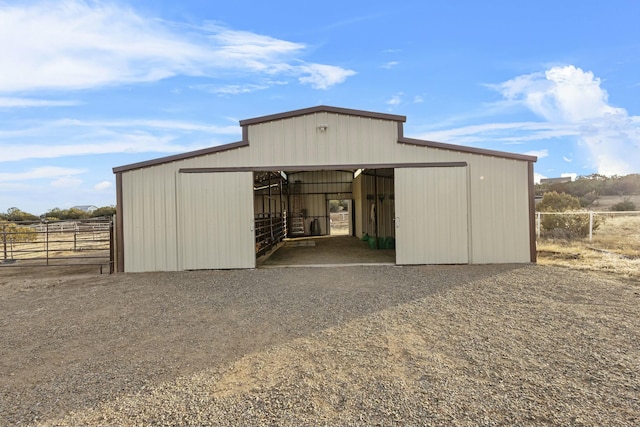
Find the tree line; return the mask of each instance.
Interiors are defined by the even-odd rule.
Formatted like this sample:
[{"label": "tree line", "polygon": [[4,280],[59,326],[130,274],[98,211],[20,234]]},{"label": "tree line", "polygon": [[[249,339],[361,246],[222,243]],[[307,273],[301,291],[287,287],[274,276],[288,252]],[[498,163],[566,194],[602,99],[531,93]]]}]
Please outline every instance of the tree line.
[{"label": "tree line", "polygon": [[[596,174],[579,177],[574,181],[561,183],[555,182],[536,185],[536,196],[542,196],[542,200],[536,204],[536,211],[548,213],[572,211],[576,212],[590,205],[601,196],[611,195],[624,196],[640,194],[640,174],[608,177]],[[585,215],[555,215],[544,215],[541,219],[542,234],[546,237],[563,238],[586,237],[590,230],[595,231],[602,223],[602,218]],[[628,198],[610,207],[615,211],[635,211],[638,207]]]},{"label": "tree line", "polygon": [[581,207],[586,207],[590,205],[601,196],[616,196],[635,195],[640,194],[640,174],[631,174],[624,176],[614,176],[608,177],[604,175],[595,174],[584,176],[579,176],[575,181],[560,183],[556,182],[552,183],[537,184],[535,190],[537,196],[544,196],[545,193],[554,192],[560,194],[564,193],[576,197],[579,201]]},{"label": "tree line", "polygon": [[96,209],[90,212],[75,208],[66,209],[54,208],[39,216],[24,211],[16,207],[8,208],[5,214],[0,212],[0,221],[10,221],[14,222],[27,221],[37,221],[46,220],[50,221],[63,220],[73,220],[94,218],[114,215],[116,211],[115,206],[104,206]]}]

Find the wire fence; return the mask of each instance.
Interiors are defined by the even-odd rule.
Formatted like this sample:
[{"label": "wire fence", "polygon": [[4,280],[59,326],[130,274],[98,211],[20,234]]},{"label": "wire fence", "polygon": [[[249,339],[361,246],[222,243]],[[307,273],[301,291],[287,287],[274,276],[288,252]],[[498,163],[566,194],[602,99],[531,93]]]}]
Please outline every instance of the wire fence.
[{"label": "wire fence", "polygon": [[[536,235],[538,239],[550,237],[565,237],[582,238],[592,242],[596,237],[603,238],[637,241],[640,237],[640,211],[581,211],[579,212],[536,212]],[[635,243],[640,244],[640,240]]]},{"label": "wire fence", "polygon": [[105,217],[100,218],[64,221],[10,222],[6,221],[0,222],[0,267],[35,267],[92,265],[99,266],[101,274],[104,267],[108,267],[108,271],[112,274],[114,265],[114,245],[113,218]]}]

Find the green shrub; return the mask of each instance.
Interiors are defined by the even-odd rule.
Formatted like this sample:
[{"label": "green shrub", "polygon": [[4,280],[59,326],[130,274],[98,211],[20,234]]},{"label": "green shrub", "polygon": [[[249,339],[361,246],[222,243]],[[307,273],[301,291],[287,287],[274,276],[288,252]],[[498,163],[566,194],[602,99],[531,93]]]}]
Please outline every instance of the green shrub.
[{"label": "green shrub", "polygon": [[634,211],[636,210],[636,206],[634,202],[630,201],[629,199],[625,199],[624,201],[614,204],[611,208],[612,211]]},{"label": "green shrub", "polygon": [[579,198],[579,200],[581,207],[586,207],[591,205],[599,198],[598,195],[595,191],[592,191]]},{"label": "green shrub", "polygon": [[[590,222],[589,213],[584,211],[580,212],[580,199],[565,193],[549,192],[544,194],[542,201],[536,207],[539,212],[576,212],[572,214],[544,215],[541,216],[541,227],[544,232],[544,236],[548,237],[568,239],[579,237],[585,237],[589,235],[589,224]],[[593,232],[601,225],[602,221],[599,217],[593,216]]]},{"label": "green shrub", "polygon": [[38,237],[38,233],[29,227],[19,226],[15,224],[4,221],[0,221],[0,242],[4,243],[13,242],[15,243],[30,242],[36,241]]}]

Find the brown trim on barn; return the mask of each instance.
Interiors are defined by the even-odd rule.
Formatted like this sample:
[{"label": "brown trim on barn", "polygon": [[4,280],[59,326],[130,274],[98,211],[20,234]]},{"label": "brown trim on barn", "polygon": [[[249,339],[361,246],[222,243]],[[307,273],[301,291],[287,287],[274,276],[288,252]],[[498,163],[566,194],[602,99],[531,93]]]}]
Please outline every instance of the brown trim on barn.
[{"label": "brown trim on barn", "polygon": [[[158,158],[152,160],[140,162],[118,167],[113,168],[113,173],[119,173],[148,167],[192,158],[216,153],[230,150],[247,146],[249,145],[248,140],[243,140],[241,141],[222,145],[184,153]],[[243,130],[243,137],[245,133]]]},{"label": "brown trim on barn", "polygon": [[332,165],[318,165],[296,166],[273,166],[251,167],[222,167],[200,168],[182,168],[177,171],[180,173],[209,173],[232,172],[255,172],[274,171],[299,172],[325,170],[339,170],[350,169],[354,170],[361,169],[379,169],[402,168],[431,167],[466,167],[468,162],[431,162],[429,163],[405,163],[383,164],[364,164]]},{"label": "brown trim on barn", "polygon": [[324,112],[363,117],[402,122],[406,122],[406,116],[397,115],[359,110],[321,105],[319,106],[307,108],[269,115],[243,120],[240,121],[240,125],[244,126],[279,120],[305,115],[321,112]]},{"label": "brown trim on barn", "polygon": [[538,157],[519,154],[486,149],[472,147],[468,147],[451,144],[408,138],[400,136],[398,143],[434,148],[466,153],[483,155],[501,158],[520,160],[531,162],[536,162]]},{"label": "brown trim on barn", "polygon": [[532,162],[529,162],[528,165],[529,206],[530,250],[530,256],[531,262],[536,263],[537,261],[536,234],[535,225],[535,194],[534,171],[534,167]]},{"label": "brown trim on barn", "polygon": [[274,120],[278,120],[321,112],[325,112],[386,120],[396,121],[398,126],[398,143],[442,149],[451,151],[482,155],[533,162],[537,161],[537,157],[499,151],[469,147],[404,137],[403,123],[406,122],[406,116],[327,106],[313,107],[259,117],[240,121],[240,125],[242,129],[242,140],[237,142],[154,159],[113,168],[113,173],[118,173],[183,160],[249,146],[249,131],[248,126]]},{"label": "brown trim on barn", "polygon": [[249,144],[249,135],[248,126],[241,126],[242,130],[242,141],[246,142],[248,146]]},{"label": "brown trim on barn", "polygon": [[122,173],[117,173],[116,176],[116,256],[117,272],[124,272],[124,241],[123,218],[123,194]]}]

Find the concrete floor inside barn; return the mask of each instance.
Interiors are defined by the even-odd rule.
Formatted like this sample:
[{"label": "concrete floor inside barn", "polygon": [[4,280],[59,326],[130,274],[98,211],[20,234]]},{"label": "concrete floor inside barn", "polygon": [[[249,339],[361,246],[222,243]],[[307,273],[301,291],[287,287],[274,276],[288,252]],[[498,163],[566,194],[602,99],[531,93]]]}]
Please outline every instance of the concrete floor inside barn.
[{"label": "concrete floor inside barn", "polygon": [[258,259],[258,268],[277,267],[285,267],[349,265],[370,264],[395,264],[395,249],[371,249],[368,243],[352,236],[313,236],[307,237],[285,239],[276,250]]}]

